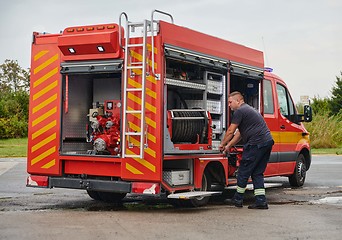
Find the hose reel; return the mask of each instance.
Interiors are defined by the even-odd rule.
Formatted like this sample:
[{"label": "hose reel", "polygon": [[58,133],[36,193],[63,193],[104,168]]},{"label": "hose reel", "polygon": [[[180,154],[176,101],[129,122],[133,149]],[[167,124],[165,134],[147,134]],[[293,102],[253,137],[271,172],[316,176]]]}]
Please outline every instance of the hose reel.
[{"label": "hose reel", "polygon": [[174,143],[192,143],[190,144],[198,143],[202,144],[204,143],[208,143],[208,136],[209,122],[210,116],[208,112],[202,109],[175,109],[173,110],[169,110],[168,114],[171,121],[171,141]]}]

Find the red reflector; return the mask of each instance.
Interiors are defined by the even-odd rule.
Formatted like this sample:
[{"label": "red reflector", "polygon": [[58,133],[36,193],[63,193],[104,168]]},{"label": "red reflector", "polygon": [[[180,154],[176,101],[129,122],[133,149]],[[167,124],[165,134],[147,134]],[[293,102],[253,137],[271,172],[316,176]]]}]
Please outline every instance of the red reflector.
[{"label": "red reflector", "polygon": [[133,182],[132,185],[132,193],[143,194],[159,194],[160,192],[160,185],[159,183],[155,183],[137,182]]},{"label": "red reflector", "polygon": [[48,177],[46,176],[40,176],[34,175],[30,175],[27,179],[27,185],[25,186],[30,187],[48,187]]}]

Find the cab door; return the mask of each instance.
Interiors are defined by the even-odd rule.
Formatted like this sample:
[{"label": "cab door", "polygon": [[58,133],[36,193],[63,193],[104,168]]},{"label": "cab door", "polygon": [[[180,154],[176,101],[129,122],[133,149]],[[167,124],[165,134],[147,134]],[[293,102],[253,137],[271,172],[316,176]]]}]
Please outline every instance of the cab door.
[{"label": "cab door", "polygon": [[278,133],[279,125],[276,112],[276,98],[274,88],[271,79],[264,79],[262,88],[263,90],[263,112],[264,118],[270,130],[275,143],[273,146],[271,154],[270,159],[265,172],[265,176],[278,175],[279,163],[279,146]]},{"label": "cab door", "polygon": [[279,164],[279,173],[283,175],[284,174],[292,174],[295,166],[298,153],[296,150],[298,143],[302,137],[301,133],[302,133],[300,125],[297,115],[295,106],[287,88],[284,84],[280,82],[276,82],[276,91],[278,103],[278,122],[279,150],[279,154],[278,158]]}]

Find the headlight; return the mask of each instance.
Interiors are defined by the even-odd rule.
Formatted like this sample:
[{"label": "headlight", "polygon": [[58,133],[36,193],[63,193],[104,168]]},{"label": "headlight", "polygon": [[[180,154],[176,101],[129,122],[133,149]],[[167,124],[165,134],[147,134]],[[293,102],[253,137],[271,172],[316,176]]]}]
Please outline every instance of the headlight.
[{"label": "headlight", "polygon": [[101,152],[99,151],[104,151],[106,148],[106,142],[101,138],[97,138],[94,142],[94,144],[93,144],[96,151]]}]

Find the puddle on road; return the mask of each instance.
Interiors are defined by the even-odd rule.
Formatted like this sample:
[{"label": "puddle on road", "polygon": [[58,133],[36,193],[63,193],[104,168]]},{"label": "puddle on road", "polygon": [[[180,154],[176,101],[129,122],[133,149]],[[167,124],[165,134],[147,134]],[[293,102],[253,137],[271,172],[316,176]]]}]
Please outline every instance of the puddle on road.
[{"label": "puddle on road", "polygon": [[316,204],[320,204],[337,205],[341,205],[342,207],[342,196],[338,196],[336,197],[327,197],[317,200],[310,201],[311,203]]}]

